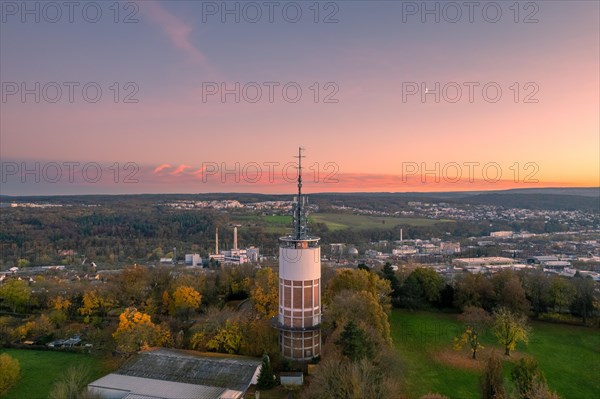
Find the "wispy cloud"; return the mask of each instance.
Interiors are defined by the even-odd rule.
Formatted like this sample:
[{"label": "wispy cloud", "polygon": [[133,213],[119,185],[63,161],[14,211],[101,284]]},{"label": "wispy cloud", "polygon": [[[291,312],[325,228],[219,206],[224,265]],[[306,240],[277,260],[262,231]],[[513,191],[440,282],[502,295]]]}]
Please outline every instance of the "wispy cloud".
[{"label": "wispy cloud", "polygon": [[207,66],[207,61],[205,55],[198,49],[194,45],[189,38],[192,31],[192,27],[168,11],[157,1],[149,1],[143,3],[141,10],[152,22],[159,26],[169,39],[174,46],[183,51],[189,56],[191,60],[200,65]]},{"label": "wispy cloud", "polygon": [[170,173],[171,175],[176,176],[180,175],[181,174],[187,169],[191,168],[191,166],[183,164],[180,164],[175,170]]},{"label": "wispy cloud", "polygon": [[163,170],[166,169],[171,168],[171,165],[165,163],[160,165],[153,170],[153,174],[155,174],[159,173]]}]

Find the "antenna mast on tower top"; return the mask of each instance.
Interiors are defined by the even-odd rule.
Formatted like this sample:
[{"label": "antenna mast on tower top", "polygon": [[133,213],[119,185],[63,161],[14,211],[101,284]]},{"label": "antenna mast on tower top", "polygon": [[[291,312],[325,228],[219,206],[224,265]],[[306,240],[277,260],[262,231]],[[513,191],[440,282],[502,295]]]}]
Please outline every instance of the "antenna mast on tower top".
[{"label": "antenna mast on tower top", "polygon": [[298,156],[294,156],[298,159],[298,196],[296,204],[294,219],[294,227],[295,239],[302,239],[305,234],[306,230],[306,217],[305,212],[303,209],[304,198],[303,200],[301,189],[302,187],[302,170],[301,161],[305,156],[301,155],[304,148],[299,147],[298,152]]}]

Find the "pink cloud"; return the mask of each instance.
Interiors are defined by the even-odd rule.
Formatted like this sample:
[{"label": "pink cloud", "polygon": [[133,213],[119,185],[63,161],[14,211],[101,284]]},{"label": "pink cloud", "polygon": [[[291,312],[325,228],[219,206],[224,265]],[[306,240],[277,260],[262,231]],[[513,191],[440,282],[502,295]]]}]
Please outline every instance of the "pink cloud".
[{"label": "pink cloud", "polygon": [[[364,173],[340,173],[327,179],[321,177],[318,181],[309,175],[305,176],[304,187],[307,193],[328,192],[422,192],[449,191],[496,190],[517,188],[565,187],[582,185],[560,181],[541,181],[537,183],[516,183],[510,180],[487,181],[481,178],[471,180],[464,178],[456,182],[451,182],[440,179],[436,182],[432,176],[428,176],[427,181],[423,183],[420,176],[408,176],[404,178],[400,175],[392,174]],[[274,179],[270,180],[266,172],[257,180],[252,177],[224,175],[219,171],[205,175],[206,171],[201,168],[181,164],[168,174],[154,174],[150,176],[140,175],[140,181],[162,187],[167,192],[178,192],[183,187],[192,192],[246,192],[279,193],[292,192],[295,186],[295,181],[284,178],[282,170],[276,167]]]},{"label": "pink cloud", "polygon": [[145,2],[141,8],[143,12],[147,15],[149,19],[160,27],[167,36],[173,45],[179,49],[184,51],[195,63],[206,66],[206,57],[192,43],[189,37],[192,30],[190,26],[166,10],[157,2],[152,1],[150,2]]},{"label": "pink cloud", "polygon": [[203,178],[202,177],[204,173],[205,168],[204,167],[200,167],[200,168],[193,172],[192,171],[192,175],[193,175],[199,178]]},{"label": "pink cloud", "polygon": [[170,168],[171,168],[171,165],[165,163],[160,165],[153,170],[153,174],[156,174],[160,172],[165,169]]},{"label": "pink cloud", "polygon": [[191,168],[191,166],[183,164],[180,164],[175,170],[170,173],[172,175],[177,176],[181,174],[187,169]]}]

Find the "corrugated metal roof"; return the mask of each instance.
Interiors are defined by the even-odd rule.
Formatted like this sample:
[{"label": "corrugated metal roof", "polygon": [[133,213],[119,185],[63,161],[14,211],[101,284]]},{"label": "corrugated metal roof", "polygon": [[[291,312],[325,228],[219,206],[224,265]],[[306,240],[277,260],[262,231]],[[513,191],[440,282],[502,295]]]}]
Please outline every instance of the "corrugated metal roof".
[{"label": "corrugated metal roof", "polygon": [[[219,396],[219,399],[237,399],[241,398],[242,392],[227,390]],[[155,396],[141,395],[139,394],[130,393],[121,399],[162,399]]]},{"label": "corrugated metal roof", "polygon": [[255,359],[239,357],[207,357],[186,352],[161,348],[154,350],[143,352],[121,367],[115,374],[158,380],[225,388],[235,391],[245,391],[249,386],[257,370],[261,363],[261,359]]},{"label": "corrugated metal roof", "polygon": [[158,399],[154,396],[143,395],[130,393],[123,397],[122,399]]},{"label": "corrugated metal roof", "polygon": [[[125,399],[132,399],[218,399],[229,390],[223,388],[167,381],[158,380],[118,374],[110,374],[93,382],[87,386],[93,390],[105,388],[106,389],[123,391]],[[242,393],[240,391],[238,397],[241,397]]]}]

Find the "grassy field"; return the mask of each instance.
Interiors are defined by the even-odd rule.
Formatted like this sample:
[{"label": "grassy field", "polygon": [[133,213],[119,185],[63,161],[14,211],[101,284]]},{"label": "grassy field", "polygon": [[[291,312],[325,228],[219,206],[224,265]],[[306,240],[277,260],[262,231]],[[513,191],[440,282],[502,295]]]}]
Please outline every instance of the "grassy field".
[{"label": "grassy field", "polygon": [[81,367],[88,366],[91,371],[91,381],[100,377],[110,371],[110,367],[99,359],[90,355],[63,352],[10,349],[1,349],[0,353],[6,353],[20,361],[21,375],[19,382],[6,394],[0,397],[8,399],[46,399],[53,385],[68,368],[72,366]]},{"label": "grassy field", "polygon": [[[461,329],[454,315],[420,312],[411,313],[406,311],[394,310],[390,318],[393,340],[405,365],[404,385],[410,398],[417,398],[428,392],[437,392],[453,398],[462,399],[479,398],[478,385],[481,363],[470,360],[467,352],[456,352],[452,350],[452,340]],[[504,362],[505,381],[508,386],[510,372],[516,359],[526,354],[536,358],[548,381],[549,387],[565,399],[585,399],[600,396],[600,382],[598,378],[600,367],[600,331],[596,329],[536,322],[531,325],[534,327],[529,345],[520,345],[508,361]],[[495,343],[494,336],[489,332],[483,338],[484,350],[482,358],[493,349],[503,352]]]},{"label": "grassy field", "polygon": [[452,222],[449,220],[437,220],[421,218],[407,218],[360,215],[329,213],[316,213],[309,216],[312,221],[325,223],[330,230],[339,230],[347,228],[359,229],[388,229],[399,225],[416,226],[428,226],[440,222]]},{"label": "grassy field", "polygon": [[[411,218],[389,217],[361,215],[333,213],[315,213],[309,215],[309,223],[317,222],[326,224],[329,230],[335,231],[350,228],[359,230],[368,229],[389,229],[400,225],[413,226],[428,226],[440,222],[452,222],[452,220],[438,220],[422,218]],[[232,222],[250,225],[254,224],[261,226],[268,232],[275,232],[284,234],[290,231],[292,220],[291,216],[283,215],[269,215],[265,216],[251,215],[238,215],[232,217]]]}]

